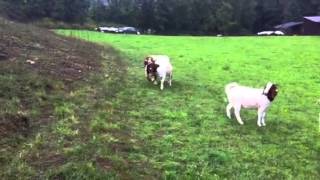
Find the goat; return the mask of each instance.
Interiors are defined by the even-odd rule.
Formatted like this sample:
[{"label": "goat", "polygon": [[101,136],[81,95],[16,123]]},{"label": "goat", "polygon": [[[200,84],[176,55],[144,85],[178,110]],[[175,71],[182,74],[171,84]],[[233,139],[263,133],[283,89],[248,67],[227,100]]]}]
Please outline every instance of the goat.
[{"label": "goat", "polygon": [[243,122],[240,116],[240,113],[241,107],[246,108],[257,108],[258,110],[258,115],[257,124],[259,127],[267,125],[265,123],[265,119],[266,111],[271,103],[275,98],[277,96],[278,90],[277,85],[274,84],[270,82],[269,81],[265,87],[266,88],[260,89],[243,86],[240,85],[234,82],[230,83],[225,86],[225,92],[227,96],[229,102],[227,106],[226,107],[226,112],[229,119],[231,119],[230,111],[232,107],[233,109],[234,107],[234,113],[239,124],[243,125]]},{"label": "goat", "polygon": [[147,57],[146,57],[144,61],[145,73],[145,75],[149,81],[154,82],[152,83],[157,84],[157,78],[158,76],[161,80],[161,82],[160,89],[163,90],[164,86],[164,82],[166,78],[166,76],[169,76],[169,86],[173,85],[172,84],[172,74],[173,68],[170,62],[170,60],[168,56],[164,55],[151,55]]}]

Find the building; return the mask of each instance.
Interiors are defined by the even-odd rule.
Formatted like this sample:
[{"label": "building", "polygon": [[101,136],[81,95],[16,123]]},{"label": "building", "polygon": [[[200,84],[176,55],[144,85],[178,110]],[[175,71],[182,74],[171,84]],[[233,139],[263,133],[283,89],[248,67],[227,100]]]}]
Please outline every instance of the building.
[{"label": "building", "polygon": [[304,35],[320,35],[320,16],[307,16],[309,17],[304,17],[303,24],[303,30],[302,30]]}]

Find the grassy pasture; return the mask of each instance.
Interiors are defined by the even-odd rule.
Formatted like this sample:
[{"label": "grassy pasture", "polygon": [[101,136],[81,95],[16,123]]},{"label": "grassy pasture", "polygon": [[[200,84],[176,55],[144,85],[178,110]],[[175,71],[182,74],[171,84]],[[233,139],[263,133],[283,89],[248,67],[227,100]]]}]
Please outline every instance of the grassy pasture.
[{"label": "grassy pasture", "polygon": [[[320,60],[320,37],[212,37],[116,35],[85,31],[59,30],[58,33],[83,39],[105,45],[111,45],[120,51],[129,65],[127,75],[122,90],[118,92],[112,104],[122,120],[112,125],[102,115],[99,120],[102,124],[120,128],[122,123],[129,124],[131,136],[139,139],[139,144],[132,138],[133,150],[127,152],[126,159],[139,162],[147,162],[151,165],[144,168],[146,172],[150,169],[162,172],[160,177],[170,179],[211,179],[215,178],[250,179],[315,179],[320,176],[320,116],[320,78],[319,74]],[[256,110],[242,110],[241,114],[245,126],[240,126],[234,118],[230,120],[226,118],[225,112],[226,100],[224,92],[224,85],[233,81],[253,87],[262,87],[269,81],[279,84],[280,90],[278,96],[268,111],[266,119],[267,127],[259,128],[256,124]],[[173,84],[171,88],[165,86],[164,91],[160,91],[159,86],[155,86],[147,82],[144,77],[142,65],[143,58],[149,54],[166,54],[170,56],[174,67]],[[103,146],[97,146],[96,153],[103,152]],[[131,172],[132,177],[138,177],[137,172]],[[90,125],[97,127],[94,123]],[[95,142],[99,141],[98,137]]]}]

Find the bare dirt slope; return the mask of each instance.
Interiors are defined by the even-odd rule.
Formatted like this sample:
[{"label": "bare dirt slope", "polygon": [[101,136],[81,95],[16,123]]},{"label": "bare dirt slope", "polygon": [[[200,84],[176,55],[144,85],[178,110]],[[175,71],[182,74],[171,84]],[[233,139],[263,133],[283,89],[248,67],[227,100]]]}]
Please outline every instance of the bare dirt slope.
[{"label": "bare dirt slope", "polygon": [[121,55],[111,47],[105,47],[71,38],[61,37],[47,30],[38,28],[31,25],[19,24],[0,18],[0,153],[0,176],[6,179],[76,179],[82,177],[97,179],[99,177],[120,177],[124,179],[135,177],[147,177],[158,176],[158,172],[150,169],[150,164],[144,159],[137,160],[132,158],[130,153],[135,151],[139,147],[143,145],[142,141],[134,137],[122,106],[116,99],[118,93],[126,87],[127,65],[122,59]]},{"label": "bare dirt slope", "polygon": [[[14,153],[19,151],[18,146],[25,141],[42,127],[46,127],[54,121],[53,115],[54,107],[54,103],[63,102],[65,97],[71,92],[83,84],[88,84],[90,75],[93,74],[97,75],[102,72],[102,60],[106,61],[105,53],[112,57],[113,50],[83,41],[61,37],[47,30],[38,28],[31,25],[20,24],[1,18],[0,19],[0,118],[0,146],[1,152]],[[0,164],[6,163],[10,155],[3,153],[0,157]]]},{"label": "bare dirt slope", "polygon": [[[40,85],[48,93],[56,88],[65,90],[69,90],[74,82],[81,81],[85,81],[90,72],[97,72],[101,66],[101,53],[103,48],[92,44],[72,39],[62,38],[46,30],[40,29],[33,26],[29,26],[12,22],[1,18],[0,23],[0,71],[3,81],[8,82],[7,87],[2,86],[1,90],[0,99],[3,103],[1,104],[0,129],[0,136],[7,136],[15,132],[20,132],[32,123],[35,124],[35,122],[30,122],[29,118],[24,115],[23,111],[30,109],[36,99],[32,99],[33,88],[38,90]],[[20,106],[12,110],[4,108],[6,102],[13,98],[17,98]],[[62,81],[61,87],[55,87],[53,80]],[[28,83],[30,84],[24,84],[27,82],[21,77],[26,77],[35,78]],[[8,77],[9,74],[13,83],[9,84],[9,80],[5,80],[4,77]],[[43,112],[48,116],[48,110],[44,109]],[[45,85],[37,81],[43,81],[46,79]],[[13,94],[12,91],[17,91],[17,94]],[[40,116],[46,116],[43,114]],[[18,112],[13,112],[15,110]]]}]

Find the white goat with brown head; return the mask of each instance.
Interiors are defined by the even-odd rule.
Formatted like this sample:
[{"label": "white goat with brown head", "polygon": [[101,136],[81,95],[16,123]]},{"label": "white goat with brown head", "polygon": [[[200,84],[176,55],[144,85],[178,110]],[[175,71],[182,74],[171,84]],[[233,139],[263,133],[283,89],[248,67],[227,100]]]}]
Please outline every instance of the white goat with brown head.
[{"label": "white goat with brown head", "polygon": [[265,118],[266,112],[268,108],[271,103],[275,98],[277,95],[278,89],[276,85],[270,82],[269,81],[265,87],[266,88],[260,89],[254,88],[238,85],[240,84],[234,83],[230,83],[225,86],[225,92],[227,96],[229,102],[227,106],[226,107],[226,112],[229,119],[231,119],[230,109],[234,108],[234,113],[239,124],[243,125],[243,122],[240,116],[240,113],[241,107],[246,108],[257,108],[258,110],[258,115],[257,124],[260,128],[260,126],[265,126]]},{"label": "white goat with brown head", "polygon": [[168,56],[164,55],[151,55],[147,57],[146,57],[144,61],[145,75],[149,81],[154,82],[152,83],[157,84],[157,78],[158,76],[161,80],[161,82],[160,89],[163,90],[164,86],[164,81],[165,81],[167,76],[168,76],[169,86],[173,85],[172,84],[172,74],[173,68],[170,62],[170,60]]}]

